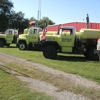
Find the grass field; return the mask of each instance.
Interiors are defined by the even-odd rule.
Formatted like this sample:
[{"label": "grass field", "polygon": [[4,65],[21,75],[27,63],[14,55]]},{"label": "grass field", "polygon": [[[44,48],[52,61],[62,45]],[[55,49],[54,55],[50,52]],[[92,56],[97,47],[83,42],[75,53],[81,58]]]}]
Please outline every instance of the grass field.
[{"label": "grass field", "polygon": [[100,62],[96,61],[90,61],[86,59],[83,55],[79,55],[65,54],[58,54],[58,56],[55,60],[49,59],[44,58],[44,57],[41,51],[22,51],[17,48],[13,47],[8,48],[4,47],[6,48],[0,48],[0,52],[2,52],[16,56],[22,58],[27,59],[29,61],[40,63],[56,69],[61,70],[68,73],[75,74],[82,76],[97,82],[100,83]]},{"label": "grass field", "polygon": [[[65,54],[58,54],[58,56],[57,58],[52,60],[53,59],[47,59],[43,57],[42,51],[22,51],[17,48],[13,47],[7,48],[0,48],[0,52],[3,52],[12,55],[22,58],[27,59],[28,61],[40,63],[40,64],[47,65],[49,67],[69,73],[79,75],[87,78],[97,82],[100,83],[100,62],[96,61],[90,61],[86,59],[83,55],[79,55]],[[46,81],[58,87],[58,91],[60,91],[66,89],[75,93],[75,94],[79,94],[92,98],[94,100],[100,100],[100,91],[98,91],[81,87],[77,87],[72,84],[70,84],[70,82],[66,80],[61,77],[56,78],[56,77],[50,74],[42,72],[41,70],[34,69],[30,69],[29,71],[28,67],[26,68],[23,66],[21,66],[21,67],[15,64],[11,63],[10,63],[6,66],[10,66],[10,67],[22,72],[34,78],[39,79],[43,81]],[[43,94],[43,96],[42,95],[39,97],[36,98],[45,98]],[[43,100],[41,99],[34,99],[37,100]],[[51,100],[51,98],[50,98],[46,100]],[[22,98],[24,94],[25,95],[24,93],[22,96]],[[8,90],[7,94],[9,92]],[[0,100],[4,100],[2,99],[0,99]],[[38,97],[38,92],[37,95]],[[27,94],[30,95],[32,94]],[[20,100],[22,99],[17,99]],[[42,99],[45,100],[47,99]],[[16,86],[15,84],[14,86]],[[47,96],[46,98],[48,98]],[[29,98],[28,100],[30,100]],[[20,91],[20,88],[19,89]],[[17,96],[17,93],[16,94]]]},{"label": "grass field", "polygon": [[31,90],[26,87],[23,86],[24,83],[21,82],[16,78],[12,75],[4,71],[0,68],[0,100],[55,100],[50,97],[45,95],[46,94],[41,93]]}]

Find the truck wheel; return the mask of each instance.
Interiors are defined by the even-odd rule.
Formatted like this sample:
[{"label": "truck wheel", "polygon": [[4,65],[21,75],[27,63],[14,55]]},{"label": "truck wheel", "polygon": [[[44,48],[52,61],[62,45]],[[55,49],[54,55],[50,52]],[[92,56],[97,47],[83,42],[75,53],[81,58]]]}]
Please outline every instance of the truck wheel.
[{"label": "truck wheel", "polygon": [[57,55],[57,49],[53,46],[46,46],[43,50],[43,54],[45,58],[49,58],[52,59],[56,57]]},{"label": "truck wheel", "polygon": [[4,41],[2,40],[0,40],[0,47],[4,47]]},{"label": "truck wheel", "polygon": [[88,52],[88,58],[91,60],[98,60],[99,59],[98,54],[94,52],[96,49],[95,47],[91,47]]},{"label": "truck wheel", "polygon": [[18,47],[19,47],[20,50],[26,50],[26,43],[22,42],[20,42]]}]

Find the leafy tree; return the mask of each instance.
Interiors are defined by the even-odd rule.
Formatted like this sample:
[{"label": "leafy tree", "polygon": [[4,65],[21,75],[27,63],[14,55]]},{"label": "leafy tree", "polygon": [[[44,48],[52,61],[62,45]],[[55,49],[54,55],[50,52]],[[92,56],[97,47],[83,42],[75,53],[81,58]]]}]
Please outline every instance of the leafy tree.
[{"label": "leafy tree", "polygon": [[9,24],[9,26],[12,28],[16,28],[20,30],[18,31],[22,33],[24,29],[28,27],[29,23],[29,20],[24,18],[24,13],[20,12],[22,11],[16,13],[13,11],[10,17]]},{"label": "leafy tree", "polygon": [[[43,29],[45,25],[45,24],[50,25],[56,24],[54,22],[47,17],[44,17],[40,20],[39,21],[37,20],[33,17],[32,16],[29,20],[29,22],[34,20],[35,22],[36,20],[36,26],[42,28]],[[30,28],[30,25],[29,26]]]},{"label": "leafy tree", "polygon": [[11,1],[7,0],[0,0],[0,11],[1,15],[2,13],[6,15],[9,15],[11,10],[13,6],[13,3]]},{"label": "leafy tree", "polygon": [[30,21],[37,20],[33,17],[32,17],[28,20]]},{"label": "leafy tree", "polygon": [[12,10],[13,4],[11,1],[7,0],[0,0],[0,31],[4,31],[8,28],[15,28],[19,29],[19,32],[21,32],[26,28],[29,26],[29,20],[24,18],[24,13],[23,13],[20,11],[16,13],[16,12]]},{"label": "leafy tree", "polygon": [[10,12],[11,12],[13,5],[13,3],[8,0],[0,0],[0,30],[3,31],[8,27],[9,21]]},{"label": "leafy tree", "polygon": [[38,23],[39,27],[44,28],[45,23],[47,23],[47,25],[51,25],[56,24],[54,22],[47,17],[43,17]]}]

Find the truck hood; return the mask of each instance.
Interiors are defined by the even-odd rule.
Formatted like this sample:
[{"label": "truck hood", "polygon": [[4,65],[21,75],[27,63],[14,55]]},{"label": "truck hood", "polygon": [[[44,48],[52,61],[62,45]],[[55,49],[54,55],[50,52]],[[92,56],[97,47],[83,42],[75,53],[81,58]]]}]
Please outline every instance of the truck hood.
[{"label": "truck hood", "polygon": [[19,38],[26,37],[28,35],[26,34],[23,34],[19,35]]},{"label": "truck hood", "polygon": [[0,38],[5,38],[6,35],[4,34],[0,34]]}]

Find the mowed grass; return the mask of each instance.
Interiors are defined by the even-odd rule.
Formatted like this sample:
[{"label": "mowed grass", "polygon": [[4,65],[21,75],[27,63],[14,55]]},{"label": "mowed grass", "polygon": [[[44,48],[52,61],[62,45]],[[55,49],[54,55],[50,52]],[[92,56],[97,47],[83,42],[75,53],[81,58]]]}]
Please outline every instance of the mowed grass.
[{"label": "mowed grass", "polygon": [[44,58],[43,53],[42,55],[42,51],[27,51],[29,50],[22,51],[17,48],[16,48],[12,46],[13,47],[7,48],[8,47],[2,48],[0,48],[0,52],[2,52],[16,56],[22,58],[27,59],[29,61],[35,62],[46,65],[47,66],[54,68],[58,70],[59,70],[69,73],[79,75],[87,78],[97,82],[100,83],[100,62],[98,61],[92,61],[88,60],[82,55],[66,54],[58,54],[58,57],[55,59],[48,59]]},{"label": "mowed grass", "polygon": [[24,83],[21,82],[16,78],[12,75],[4,71],[0,68],[0,100],[54,100],[54,99],[50,97],[45,95],[44,93],[40,93],[33,90],[31,90],[26,87],[24,87]]}]

